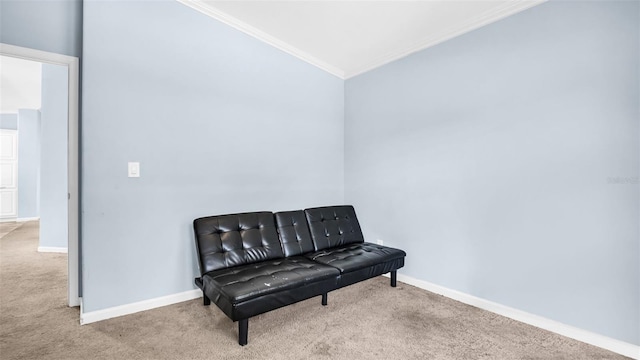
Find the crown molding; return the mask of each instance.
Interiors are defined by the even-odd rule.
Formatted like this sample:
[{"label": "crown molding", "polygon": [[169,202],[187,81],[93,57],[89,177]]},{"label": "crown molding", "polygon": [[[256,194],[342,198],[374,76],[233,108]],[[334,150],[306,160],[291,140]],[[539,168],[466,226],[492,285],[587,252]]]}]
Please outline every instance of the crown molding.
[{"label": "crown molding", "polygon": [[452,27],[443,31],[427,37],[417,42],[411,47],[393,51],[359,68],[349,71],[345,71],[345,80],[364,73],[414,53],[436,45],[499,20],[548,1],[549,0],[513,0],[484,13],[460,25]]},{"label": "crown molding", "polygon": [[313,65],[341,79],[345,79],[344,71],[323,61],[318,59],[311,55],[254,27],[227,14],[211,7],[201,0],[176,0],[179,2],[236,29],[300,59]]},{"label": "crown molding", "polygon": [[347,79],[369,71],[414,53],[420,51],[509,16],[545,2],[549,0],[511,0],[464,23],[427,37],[407,48],[397,49],[352,70],[344,70],[327,63],[291,45],[215,8],[208,6],[204,0],[176,0],[181,3],[221,22],[309,63],[342,79]]}]

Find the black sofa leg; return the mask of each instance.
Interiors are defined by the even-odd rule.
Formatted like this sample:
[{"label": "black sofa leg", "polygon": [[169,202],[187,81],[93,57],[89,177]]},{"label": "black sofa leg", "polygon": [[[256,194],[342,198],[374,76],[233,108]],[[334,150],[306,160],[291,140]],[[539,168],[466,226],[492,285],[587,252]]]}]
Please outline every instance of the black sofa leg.
[{"label": "black sofa leg", "polygon": [[239,320],[239,345],[244,346],[248,343],[248,319],[241,319],[243,320]]},{"label": "black sofa leg", "polygon": [[206,296],[206,293],[205,295],[203,291],[203,302],[204,306],[207,306],[211,304],[211,303],[210,299]]},{"label": "black sofa leg", "polygon": [[323,293],[325,294],[322,294],[322,305],[325,306],[327,305],[328,294],[327,293]]},{"label": "black sofa leg", "polygon": [[392,270],[390,274],[391,280],[391,287],[396,287],[397,283],[397,272],[395,269],[393,272]]}]

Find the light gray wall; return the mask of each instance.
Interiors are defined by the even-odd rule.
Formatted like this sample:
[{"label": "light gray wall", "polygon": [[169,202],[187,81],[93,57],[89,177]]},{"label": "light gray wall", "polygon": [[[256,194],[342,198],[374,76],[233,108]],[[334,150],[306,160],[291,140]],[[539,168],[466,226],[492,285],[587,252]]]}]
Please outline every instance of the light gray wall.
[{"label": "light gray wall", "polygon": [[18,154],[19,158],[18,167],[18,218],[32,218],[39,217],[39,209],[40,203],[39,199],[40,185],[40,110],[30,109],[20,109],[18,112],[18,121],[19,125],[18,138]]},{"label": "light gray wall", "polygon": [[41,140],[41,157],[40,238],[40,247],[51,247],[68,248],[68,205],[67,158],[68,88],[68,67],[43,63],[42,68]]},{"label": "light gray wall", "polygon": [[82,0],[1,0],[0,5],[0,42],[13,45],[72,56],[80,57],[82,42]]},{"label": "light gray wall", "polygon": [[15,130],[19,129],[18,128],[18,114],[0,114],[0,129]]},{"label": "light gray wall", "polygon": [[634,344],[640,344],[639,315],[640,294],[639,203],[639,2],[549,2],[346,81],[345,99],[345,200],[355,205],[367,239],[402,248],[408,252],[404,274]]},{"label": "light gray wall", "polygon": [[[235,212],[296,209],[343,202],[344,81],[174,1],[151,2],[88,2],[84,4],[83,105],[82,153],[83,309],[88,312],[194,289],[193,279],[198,273],[192,224],[196,217]],[[128,161],[141,162],[141,178],[127,178]]]}]

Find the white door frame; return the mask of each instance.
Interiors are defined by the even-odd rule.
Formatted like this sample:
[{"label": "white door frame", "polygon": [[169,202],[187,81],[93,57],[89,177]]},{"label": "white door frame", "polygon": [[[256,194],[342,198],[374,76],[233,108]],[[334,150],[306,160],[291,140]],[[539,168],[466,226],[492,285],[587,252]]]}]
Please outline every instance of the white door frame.
[{"label": "white door frame", "polygon": [[68,303],[70,307],[80,306],[80,299],[78,295],[79,285],[79,203],[78,138],[79,90],[79,59],[75,57],[33,49],[0,43],[0,55],[64,66],[68,67],[68,177],[68,295]]}]

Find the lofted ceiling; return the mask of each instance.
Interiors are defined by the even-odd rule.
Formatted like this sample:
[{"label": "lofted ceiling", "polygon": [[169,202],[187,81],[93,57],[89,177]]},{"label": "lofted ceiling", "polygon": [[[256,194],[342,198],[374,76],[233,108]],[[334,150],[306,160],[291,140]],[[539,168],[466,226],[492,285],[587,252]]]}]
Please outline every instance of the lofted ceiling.
[{"label": "lofted ceiling", "polygon": [[0,113],[17,113],[19,109],[40,109],[41,105],[41,87],[42,67],[41,63],[7,56],[0,56]]},{"label": "lofted ceiling", "polygon": [[247,1],[178,0],[182,3],[285,51],[344,79],[352,77],[423,49],[544,2],[546,0],[474,0],[460,1],[456,0],[370,1],[300,0],[278,1],[265,0]]}]

